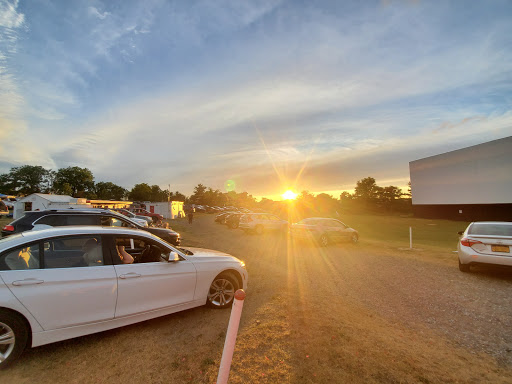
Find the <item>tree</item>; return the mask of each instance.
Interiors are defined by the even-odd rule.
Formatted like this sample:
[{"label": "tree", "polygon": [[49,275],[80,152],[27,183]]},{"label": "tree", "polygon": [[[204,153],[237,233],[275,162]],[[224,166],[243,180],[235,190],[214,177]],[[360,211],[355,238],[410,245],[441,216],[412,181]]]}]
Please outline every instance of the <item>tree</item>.
[{"label": "tree", "polygon": [[126,197],[128,192],[126,189],[111,182],[98,182],[95,186],[96,199],[113,200],[121,200]]},{"label": "tree", "polygon": [[152,189],[149,185],[145,183],[140,183],[142,184],[136,184],[129,193],[128,196],[130,200],[135,201],[150,201],[152,193]]},{"label": "tree", "polygon": [[34,193],[48,192],[51,186],[52,171],[39,166],[23,165],[25,166],[11,168],[10,173],[0,175],[0,190],[4,193],[19,195],[28,195]]},{"label": "tree", "polygon": [[354,196],[359,199],[363,200],[367,202],[373,202],[377,197],[378,190],[379,188],[376,184],[375,179],[371,177],[368,177],[358,181],[355,188]]},{"label": "tree", "polygon": [[170,192],[170,200],[173,201],[180,201],[185,202],[187,198],[186,196],[178,191],[174,192]]},{"label": "tree", "polygon": [[63,193],[64,186],[67,182],[71,189],[73,197],[85,197],[89,194],[94,194],[94,177],[91,171],[87,168],[81,168],[76,166],[74,167],[62,168],[57,171],[55,175],[54,186],[55,191],[59,193]]},{"label": "tree", "polygon": [[190,203],[197,204],[202,204],[204,203],[205,193],[207,189],[207,187],[202,184],[198,184],[194,189],[194,193],[190,197]]},{"label": "tree", "polygon": [[318,212],[324,215],[332,215],[339,210],[339,201],[332,196],[328,194],[324,193],[319,193],[315,198],[315,206]]},{"label": "tree", "polygon": [[156,202],[160,202],[167,201],[168,199],[168,193],[169,193],[166,189],[165,191],[161,189],[158,185],[153,185],[149,188],[151,188],[151,195],[149,201]]}]

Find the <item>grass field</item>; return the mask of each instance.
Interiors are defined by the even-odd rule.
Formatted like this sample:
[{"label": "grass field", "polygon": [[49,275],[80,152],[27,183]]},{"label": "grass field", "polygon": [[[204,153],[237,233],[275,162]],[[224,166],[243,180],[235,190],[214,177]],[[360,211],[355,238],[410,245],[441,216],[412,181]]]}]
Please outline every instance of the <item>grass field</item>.
[{"label": "grass field", "polygon": [[[198,214],[191,226],[184,221],[172,221],[171,226],[183,235],[184,245],[212,248],[233,254],[246,262],[249,273],[249,286],[243,312],[229,383],[512,383],[512,371],[488,354],[457,345],[443,335],[422,322],[411,323],[394,317],[385,315],[372,306],[358,301],[359,292],[376,283],[374,291],[367,291],[370,296],[381,290],[389,290],[390,305],[414,305],[415,301],[404,301],[409,288],[384,279],[384,269],[401,275],[400,268],[422,275],[441,268],[455,280],[460,277],[454,253],[458,231],[465,228],[466,223],[380,216],[347,216],[342,220],[360,231],[361,243],[318,248],[311,244],[294,244],[284,234],[247,235],[213,223],[213,216]],[[161,383],[215,383],[230,312],[198,308],[115,330],[40,347],[25,352],[18,363],[0,374],[0,383],[133,383],[138,382]],[[409,245],[409,226],[413,227],[415,250],[408,252],[396,251]],[[418,301],[417,312],[424,311]]]}]

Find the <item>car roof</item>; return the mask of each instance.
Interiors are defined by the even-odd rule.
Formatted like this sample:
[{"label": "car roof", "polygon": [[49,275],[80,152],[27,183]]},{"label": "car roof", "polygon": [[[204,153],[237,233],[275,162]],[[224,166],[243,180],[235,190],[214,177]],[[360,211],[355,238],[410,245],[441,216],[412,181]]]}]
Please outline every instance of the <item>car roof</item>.
[{"label": "car roof", "polygon": [[146,231],[132,228],[109,227],[93,226],[66,226],[62,227],[57,227],[40,230],[25,231],[11,237],[3,238],[0,242],[0,251],[21,244],[53,237],[72,235],[103,235],[107,234],[128,235],[134,235],[141,236],[161,241],[158,237]]},{"label": "car roof", "polygon": [[487,225],[494,225],[498,224],[501,225],[512,225],[512,222],[504,221],[476,221],[478,222],[473,222],[470,224],[477,224],[482,225],[480,224]]}]

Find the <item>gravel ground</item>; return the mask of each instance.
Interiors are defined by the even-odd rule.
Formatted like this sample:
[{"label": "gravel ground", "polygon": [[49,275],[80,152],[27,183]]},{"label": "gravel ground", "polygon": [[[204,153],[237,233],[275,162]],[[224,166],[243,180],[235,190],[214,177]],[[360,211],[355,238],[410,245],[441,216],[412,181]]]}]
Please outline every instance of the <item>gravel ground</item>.
[{"label": "gravel ground", "polygon": [[[456,254],[451,249],[421,250],[412,250],[390,247],[382,248],[382,244],[372,244],[364,239],[356,246],[345,244],[337,244],[322,248],[300,243],[299,247],[305,247],[301,252],[316,261],[309,266],[310,284],[313,290],[317,279],[318,292],[328,286],[337,291],[327,293],[340,296],[357,306],[361,306],[386,318],[422,333],[426,328],[475,353],[490,354],[499,364],[508,369],[512,368],[512,269],[492,266],[482,266],[472,269],[472,273],[463,273],[458,270]],[[242,234],[240,230],[228,230],[225,226],[215,225],[212,232],[211,219],[204,218],[201,222],[195,223],[194,234],[200,237],[203,232],[208,241],[196,245],[222,249],[244,259],[255,260],[264,242],[271,241],[284,253],[283,242],[276,234],[267,234],[262,237]],[[256,270],[267,270],[269,265],[254,265],[250,265],[250,293],[258,284]],[[334,284],[324,284],[328,279]]]},{"label": "gravel ground", "polygon": [[366,307],[389,319],[417,328],[420,333],[423,326],[442,334],[456,343],[475,352],[483,352],[491,355],[501,364],[511,368],[512,362],[512,269],[482,266],[474,269],[472,273],[463,273],[458,270],[455,253],[452,264],[429,262],[429,255],[427,251],[412,251],[413,255],[406,255],[409,251],[391,250],[379,251],[368,245],[361,244],[361,248],[356,251],[344,252],[341,248],[328,251],[339,276],[338,282],[347,299]]}]

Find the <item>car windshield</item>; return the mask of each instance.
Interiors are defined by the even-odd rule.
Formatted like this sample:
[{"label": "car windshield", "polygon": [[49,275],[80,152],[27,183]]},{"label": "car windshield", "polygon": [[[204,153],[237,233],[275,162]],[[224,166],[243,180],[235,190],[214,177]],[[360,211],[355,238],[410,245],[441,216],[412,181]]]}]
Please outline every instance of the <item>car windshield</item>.
[{"label": "car windshield", "polygon": [[512,236],[512,224],[492,224],[474,223],[469,229],[468,234],[473,235],[480,235],[501,236]]}]

